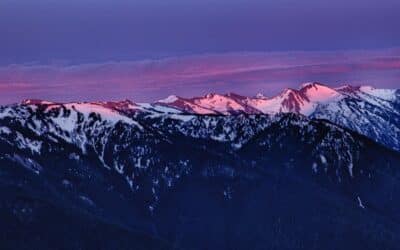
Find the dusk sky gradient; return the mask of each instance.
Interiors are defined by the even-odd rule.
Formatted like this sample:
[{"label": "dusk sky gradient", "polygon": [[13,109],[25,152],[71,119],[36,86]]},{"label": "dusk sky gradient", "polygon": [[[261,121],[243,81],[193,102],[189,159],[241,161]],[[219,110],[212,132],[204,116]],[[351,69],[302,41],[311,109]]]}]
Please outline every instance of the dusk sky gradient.
[{"label": "dusk sky gradient", "polygon": [[345,82],[395,88],[400,88],[400,0],[340,0],[334,1],[306,0],[302,1],[294,0],[267,1],[255,0],[171,0],[167,1],[155,0],[73,0],[67,1],[45,0],[32,1],[28,0],[0,0],[0,104],[16,102],[26,98],[37,98],[62,101],[123,99],[128,98],[137,101],[153,101],[171,94],[186,96],[200,95],[210,92],[236,92],[240,94],[253,95],[259,92],[271,95],[286,87],[295,87],[305,81],[319,81],[336,86]]}]

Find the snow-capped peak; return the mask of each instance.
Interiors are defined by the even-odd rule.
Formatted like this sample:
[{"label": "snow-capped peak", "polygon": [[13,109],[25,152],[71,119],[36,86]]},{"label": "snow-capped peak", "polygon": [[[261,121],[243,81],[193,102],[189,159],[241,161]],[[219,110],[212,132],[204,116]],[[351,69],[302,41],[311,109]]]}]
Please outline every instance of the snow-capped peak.
[{"label": "snow-capped peak", "polygon": [[195,104],[203,108],[213,110],[219,113],[225,114],[229,114],[233,111],[234,112],[240,111],[243,112],[247,109],[236,99],[238,98],[232,98],[232,94],[228,95],[222,95],[211,93],[210,93],[201,98],[195,98],[191,99],[194,103]]},{"label": "snow-capped peak", "polygon": [[310,102],[321,103],[326,103],[342,97],[342,96],[339,92],[334,89],[327,86],[319,83],[313,82],[314,83],[309,83],[303,84],[300,90],[299,91],[307,97],[307,98]]},{"label": "snow-capped peak", "polygon": [[318,88],[320,86],[325,86],[327,85],[317,82],[304,82],[306,83],[302,83],[300,86],[300,89],[305,88],[314,87]]},{"label": "snow-capped peak", "polygon": [[167,97],[167,98],[159,100],[158,102],[161,103],[172,103],[178,100],[180,100],[178,99],[180,98],[175,95],[171,95]]},{"label": "snow-capped peak", "polygon": [[289,88],[284,90],[281,94],[274,98],[272,98],[277,100],[281,103],[281,107],[279,111],[280,112],[289,112],[305,114],[311,112],[309,111],[312,107],[312,103],[311,105],[309,98],[302,92],[294,89]]},{"label": "snow-capped peak", "polygon": [[[262,94],[258,94],[254,97],[248,97],[232,93],[222,94],[214,93],[210,93],[200,97],[186,98],[179,97],[175,95],[171,95],[166,98],[153,103],[145,104],[137,104],[128,100],[117,102],[101,102],[91,103],[96,105],[123,113],[142,112],[146,111],[160,113],[186,113],[206,115],[209,114],[222,114],[226,115],[239,113],[256,114],[260,113],[269,114],[285,113],[290,112],[306,115],[310,115],[316,111],[317,107],[329,105],[333,109],[337,110],[341,100],[347,98],[354,98],[378,106],[395,107],[390,103],[399,99],[399,92],[396,90],[382,89],[378,89],[368,86],[352,86],[348,84],[335,88],[330,87],[324,84],[317,82],[308,82],[302,84],[299,89],[287,88],[277,95],[272,97],[267,97]],[[22,102],[25,105],[48,105],[49,107],[55,105],[62,105],[59,103],[55,103],[39,100],[30,99]],[[164,111],[168,108],[173,110]]]},{"label": "snow-capped peak", "polygon": [[26,99],[22,101],[21,104],[26,105],[47,105],[54,104],[53,102],[37,99]]},{"label": "snow-capped peak", "polygon": [[202,97],[196,97],[188,99],[180,98],[175,96],[171,96],[159,102],[188,112],[200,114],[230,114],[240,112],[249,113],[253,114],[258,113],[274,114],[284,112],[288,112],[299,113],[305,115],[309,115],[313,113],[318,105],[324,105],[329,103],[338,102],[344,98],[349,97],[354,97],[364,99],[378,98],[382,100],[392,100],[397,99],[396,90],[383,90],[365,86],[363,87],[356,87],[349,85],[345,85],[337,88],[333,88],[318,82],[308,82],[302,84],[299,89],[288,88],[282,91],[279,95],[269,98],[259,93],[254,97],[249,97],[238,95],[233,93],[223,94],[211,93],[207,94]]}]

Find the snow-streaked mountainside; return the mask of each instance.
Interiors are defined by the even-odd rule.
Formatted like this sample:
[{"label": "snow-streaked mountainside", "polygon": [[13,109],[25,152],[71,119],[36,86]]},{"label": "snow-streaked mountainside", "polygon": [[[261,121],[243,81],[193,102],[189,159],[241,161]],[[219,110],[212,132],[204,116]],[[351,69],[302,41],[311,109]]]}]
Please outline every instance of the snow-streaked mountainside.
[{"label": "snow-streaked mountainside", "polygon": [[184,98],[176,96],[170,96],[165,99],[158,101],[158,103],[192,113],[199,114],[234,114],[242,112],[249,113],[263,113],[267,114],[286,113],[291,112],[306,115],[311,115],[320,105],[339,102],[343,99],[351,97],[374,103],[379,103],[383,100],[387,102],[398,102],[399,94],[398,90],[382,89],[378,89],[368,86],[354,87],[349,85],[345,85],[337,88],[332,88],[320,83],[314,82],[302,84],[299,89],[285,89],[278,95],[273,97],[269,97],[259,94],[254,97],[246,97],[231,93],[222,95],[220,94],[208,94],[202,97],[188,98]]},{"label": "snow-streaked mountainside", "polygon": [[[224,115],[247,114],[262,114],[273,115],[281,113],[295,113],[318,119],[326,119],[336,124],[355,131],[395,150],[400,150],[400,90],[378,89],[367,86],[354,87],[350,85],[346,85],[336,88],[332,88],[316,82],[302,84],[299,89],[285,89],[280,95],[269,97],[259,94],[255,97],[245,97],[233,93],[225,94],[208,94],[202,97],[186,98],[171,96],[153,103],[135,103],[130,101],[85,103],[73,103],[65,104],[36,100],[26,100],[21,105],[42,104],[51,108],[61,104],[66,107],[73,106],[79,109],[102,109],[105,113],[118,111],[121,115],[145,113],[149,116],[168,116],[174,119],[190,120],[193,115]],[[0,117],[7,114],[7,107],[3,107],[0,111]]]},{"label": "snow-streaked mountainside", "polygon": [[222,114],[227,115],[240,113],[255,114],[268,114],[273,115],[279,113],[295,113],[304,115],[312,118],[325,119],[369,137],[378,142],[396,150],[400,150],[400,90],[392,89],[378,89],[368,86],[360,86],[356,87],[349,85],[333,88],[317,82],[309,82],[301,85],[299,89],[286,89],[279,95],[272,97],[266,97],[260,94],[255,97],[247,97],[234,94],[219,95],[217,94],[209,94],[203,97],[198,97],[189,99],[172,96],[153,105],[163,105],[181,110],[181,111],[196,114]]},{"label": "snow-streaked mountainside", "polygon": [[399,113],[399,92],[394,90],[381,90],[368,87],[343,86],[335,89],[316,83],[306,83],[299,90],[289,89],[275,97],[244,97],[232,93],[224,95],[213,94],[191,99],[172,96],[154,103],[135,103],[131,101],[103,102],[60,103],[38,100],[26,100],[19,104],[0,107],[0,220],[0,245],[2,249],[56,249],[61,244],[68,249],[132,249],[347,249],[396,249],[400,243],[400,202],[395,197],[400,190]]}]

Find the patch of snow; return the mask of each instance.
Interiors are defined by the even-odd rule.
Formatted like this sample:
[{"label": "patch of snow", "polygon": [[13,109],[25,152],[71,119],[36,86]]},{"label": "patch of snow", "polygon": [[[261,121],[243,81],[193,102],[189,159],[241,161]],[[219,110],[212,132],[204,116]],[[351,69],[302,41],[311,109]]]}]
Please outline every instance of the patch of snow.
[{"label": "patch of snow", "polygon": [[359,196],[357,196],[357,199],[359,207],[362,207],[360,208],[365,209],[365,207],[362,202]]},{"label": "patch of snow", "polygon": [[21,133],[17,132],[16,131],[16,136],[15,141],[18,148],[23,149],[28,149],[33,153],[35,153],[40,154],[42,143],[41,141],[31,140],[30,138],[24,137]]},{"label": "patch of snow", "polygon": [[368,94],[372,96],[377,97],[384,100],[391,101],[395,100],[396,98],[396,90],[394,89],[377,89],[373,87],[369,86],[361,86],[360,89],[361,92]]},{"label": "patch of snow", "polygon": [[324,155],[321,154],[320,157],[321,163],[326,164],[327,164],[327,161]]},{"label": "patch of snow", "polygon": [[218,135],[213,135],[212,134],[211,139],[218,141],[222,141],[222,142],[226,141],[226,138],[224,134],[222,133]]},{"label": "patch of snow", "polygon": [[11,134],[11,130],[7,127],[3,126],[1,127],[0,128],[0,133],[7,134]]},{"label": "patch of snow", "polygon": [[40,154],[42,143],[41,141],[28,140],[27,138],[28,145],[32,152],[37,152],[35,153]]},{"label": "patch of snow", "polygon": [[119,113],[111,109],[109,109],[99,105],[88,103],[80,103],[78,104],[69,104],[65,106],[70,109],[74,109],[84,114],[85,118],[87,118],[88,117],[90,113],[95,113],[100,115],[102,119],[106,120],[114,124],[120,121],[121,121],[128,124],[137,126],[141,128],[143,127],[135,121],[134,121],[130,118]]},{"label": "patch of snow", "polygon": [[3,110],[1,110],[0,115],[0,119],[3,119],[7,117],[12,117],[13,115],[13,110],[10,108],[8,107]]},{"label": "patch of snow", "polygon": [[260,93],[257,93],[255,97],[258,99],[266,99],[267,98],[264,94]]},{"label": "patch of snow", "polygon": [[96,114],[100,116],[101,120],[110,125],[114,125],[119,122],[138,127],[140,129],[144,128],[137,122],[128,117],[123,115],[116,111],[110,108],[104,107],[99,104],[93,103],[69,103],[64,105],[53,105],[46,109],[46,112],[52,112],[54,108],[59,108],[63,107],[71,112],[68,116],[64,116],[61,112],[57,117],[51,117],[51,120],[61,129],[70,133],[74,132],[78,125],[78,113],[83,115],[84,120],[88,120],[91,113]]},{"label": "patch of snow", "polygon": [[80,199],[86,203],[91,206],[95,206],[95,204],[89,197],[82,195],[78,196],[80,197]]},{"label": "patch of snow", "polygon": [[74,153],[70,153],[69,155],[69,159],[78,161],[80,158],[80,156],[78,154]]},{"label": "patch of snow", "polygon": [[171,95],[166,98],[158,101],[158,102],[163,103],[172,103],[180,99],[175,95]]},{"label": "patch of snow", "polygon": [[353,177],[353,163],[349,163],[348,168],[350,176],[351,177]]},{"label": "patch of snow", "polygon": [[232,110],[237,111],[244,111],[245,107],[233,99],[226,96],[215,94],[209,94],[204,97],[195,99],[194,102],[197,105],[203,108],[219,112],[219,113],[228,114],[230,113],[228,112]]},{"label": "patch of snow", "polygon": [[158,112],[156,113],[169,114],[167,113],[174,114],[178,114],[183,112],[173,107],[162,105],[156,104],[142,103],[138,103],[138,106],[142,109],[140,110],[146,111],[151,113]]},{"label": "patch of snow", "polygon": [[180,120],[184,122],[187,122],[195,118],[195,116],[191,115],[179,115],[173,114],[169,116],[171,119]]},{"label": "patch of snow", "polygon": [[317,173],[318,171],[318,167],[317,163],[314,162],[312,165],[312,169],[314,173]]},{"label": "patch of snow", "polygon": [[39,175],[41,170],[43,169],[41,165],[40,165],[35,161],[29,158],[26,158],[15,154],[12,156],[7,155],[6,157],[15,162],[21,165],[25,168],[33,172],[38,175]]}]

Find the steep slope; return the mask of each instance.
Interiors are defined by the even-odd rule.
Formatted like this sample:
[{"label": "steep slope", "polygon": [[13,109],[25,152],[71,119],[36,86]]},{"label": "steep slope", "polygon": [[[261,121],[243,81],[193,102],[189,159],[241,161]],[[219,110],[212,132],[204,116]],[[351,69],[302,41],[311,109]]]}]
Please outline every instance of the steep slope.
[{"label": "steep slope", "polygon": [[252,98],[248,99],[247,104],[259,110],[263,113],[269,114],[284,113],[292,112],[295,113],[302,113],[307,112],[313,108],[314,106],[307,97],[303,93],[293,89],[285,89],[282,93],[275,97],[271,98],[267,98],[263,97],[259,98]]},{"label": "steep slope", "polygon": [[330,102],[319,105],[316,109],[310,116],[312,118],[325,119],[355,131],[391,148],[400,151],[400,92],[392,90],[375,90],[369,87],[345,88],[338,89],[345,97],[335,102]]},{"label": "steep slope", "polygon": [[[57,230],[60,242],[77,242],[70,248],[86,246],[123,249],[138,248],[203,249],[235,249],[264,248],[293,249],[335,249],[342,248],[365,249],[396,249],[399,243],[399,202],[394,197],[400,188],[399,171],[400,158],[398,153],[388,150],[365,137],[326,121],[312,119],[296,114],[280,114],[272,116],[260,114],[216,115],[194,115],[157,105],[105,103],[81,103],[59,104],[39,102],[3,107],[0,120],[1,175],[0,183],[4,199],[0,203],[0,217],[8,223],[1,226],[2,238],[1,245],[9,247],[50,249],[58,246],[47,235],[49,222],[42,219],[47,217],[54,225],[65,225],[66,229]],[[84,231],[94,229],[100,241],[94,243]]]}]

